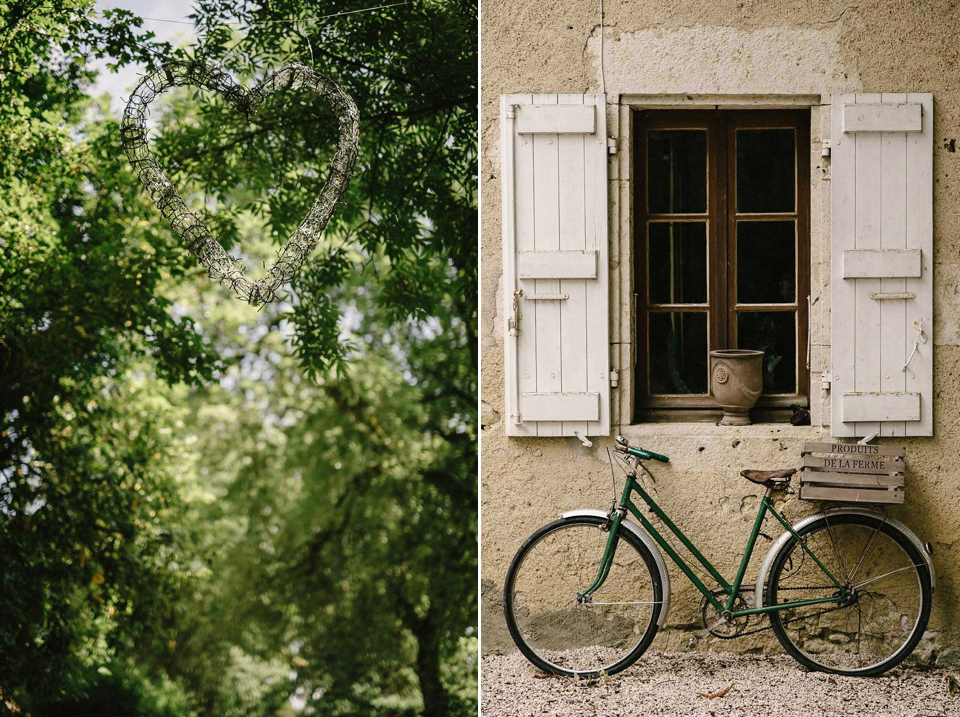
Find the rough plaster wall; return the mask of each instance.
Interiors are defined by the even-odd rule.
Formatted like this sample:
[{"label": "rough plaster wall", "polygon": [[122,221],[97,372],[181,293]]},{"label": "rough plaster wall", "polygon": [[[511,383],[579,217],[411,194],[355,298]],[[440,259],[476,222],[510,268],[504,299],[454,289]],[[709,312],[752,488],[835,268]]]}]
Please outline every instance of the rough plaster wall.
[{"label": "rough plaster wall", "polygon": [[[621,94],[646,93],[680,94],[695,92],[734,94],[792,93],[801,94],[817,93],[838,87],[855,89],[859,83],[855,73],[850,74],[842,69],[837,29],[821,30],[793,27],[758,28],[754,30],[696,25],[692,27],[668,28],[658,27],[626,32],[606,26],[604,30],[604,79],[610,97]],[[587,54],[594,74],[599,77],[600,31],[599,26],[592,31],[587,44]]]},{"label": "rough plaster wall", "polygon": [[[952,620],[960,607],[960,465],[955,448],[960,441],[960,156],[955,149],[960,136],[960,12],[955,2],[767,2],[736,0],[665,3],[604,1],[604,82],[610,100],[622,93],[823,94],[827,103],[832,92],[932,91],[935,98],[935,437],[902,440],[908,451],[907,503],[891,512],[933,543],[938,582],[930,628],[919,654],[927,660],[935,649],[942,659],[960,662],[960,626]],[[528,534],[566,508],[609,506],[612,492],[603,439],[587,450],[575,439],[506,439],[503,429],[503,351],[498,99],[500,93],[571,93],[600,91],[598,7],[569,0],[483,0],[481,136],[482,220],[482,520],[483,650],[512,650],[500,613],[500,590],[510,558]],[[723,428],[705,424],[651,424],[619,427],[638,443],[671,455],[671,464],[656,469],[660,502],[727,575],[733,571],[756,507],[756,491],[736,474],[743,467],[773,468],[798,464],[800,443],[828,434],[828,428],[781,425]],[[821,164],[814,145],[811,155],[812,185],[811,207],[813,312],[814,417],[825,415],[815,369],[829,357],[829,164]],[[656,641],[659,648],[678,648],[697,621],[698,593],[673,569],[674,597],[667,629]],[[704,649],[750,649],[767,644],[758,642],[702,642]],[[814,143],[829,127],[829,106],[811,126]],[[799,517],[811,507],[794,499],[785,506],[789,517]]]}]

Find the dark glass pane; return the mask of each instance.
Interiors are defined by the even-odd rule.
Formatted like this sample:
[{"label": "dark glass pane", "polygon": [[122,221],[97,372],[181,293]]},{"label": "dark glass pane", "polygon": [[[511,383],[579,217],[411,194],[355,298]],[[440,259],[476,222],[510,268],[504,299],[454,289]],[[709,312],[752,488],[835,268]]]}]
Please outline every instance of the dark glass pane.
[{"label": "dark glass pane", "polygon": [[795,129],[741,129],[736,131],[736,179],[737,211],[743,213],[780,212],[791,212],[795,210]]},{"label": "dark glass pane", "polygon": [[649,316],[649,388],[651,394],[707,394],[707,314],[703,312],[650,312]]},{"label": "dark glass pane", "polygon": [[796,393],[796,343],[795,312],[738,312],[738,348],[763,350],[765,354],[763,361],[763,393]]},{"label": "dark glass pane", "polygon": [[737,221],[737,299],[739,303],[791,303],[795,301],[796,292],[795,281],[795,221]]},{"label": "dark glass pane", "polygon": [[657,222],[648,224],[649,230],[648,273],[649,301],[656,304],[669,303],[707,303],[707,271],[706,222]]},{"label": "dark glass pane", "polygon": [[707,143],[706,130],[648,130],[648,174],[647,181],[650,213],[705,213],[707,205]]}]

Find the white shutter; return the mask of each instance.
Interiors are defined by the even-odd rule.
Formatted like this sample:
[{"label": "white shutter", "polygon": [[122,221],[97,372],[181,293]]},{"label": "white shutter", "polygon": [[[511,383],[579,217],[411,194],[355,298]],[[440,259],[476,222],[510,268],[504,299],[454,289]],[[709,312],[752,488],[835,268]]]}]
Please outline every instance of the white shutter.
[{"label": "white shutter", "polygon": [[505,340],[506,434],[517,436],[610,435],[607,209],[607,164],[605,95],[506,95],[501,97],[501,145]]},{"label": "white shutter", "polygon": [[832,331],[832,432],[834,436],[864,436],[874,433],[884,436],[933,435],[933,250],[932,217],[933,99],[930,93],[915,94],[842,94],[833,96],[831,153],[832,213]]}]

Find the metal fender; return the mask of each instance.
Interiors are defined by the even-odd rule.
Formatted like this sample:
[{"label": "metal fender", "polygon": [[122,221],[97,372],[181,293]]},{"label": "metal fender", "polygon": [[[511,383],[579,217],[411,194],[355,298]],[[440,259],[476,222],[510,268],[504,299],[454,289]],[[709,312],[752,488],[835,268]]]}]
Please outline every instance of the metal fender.
[{"label": "metal fender", "polygon": [[[901,530],[918,549],[926,561],[930,574],[932,591],[936,586],[936,579],[931,554],[917,536],[908,528],[900,522],[878,511],[863,508],[849,507],[831,509],[805,517],[791,526],[795,532],[814,522],[828,516],[849,515],[862,515],[878,518]],[[755,589],[755,608],[763,607],[764,592],[763,588],[775,557],[792,536],[789,532],[784,532],[773,544],[764,558],[759,571]]]},{"label": "metal fender", "polygon": [[[669,611],[671,594],[670,579],[665,562],[659,549],[652,538],[638,525],[625,518],[621,522],[622,527],[629,531],[643,543],[651,552],[658,570],[663,588],[663,594],[662,609],[657,623],[658,628],[664,625]],[[593,509],[578,509],[565,512],[560,515],[564,519],[583,516],[596,517],[605,519],[610,515],[609,511]]]}]

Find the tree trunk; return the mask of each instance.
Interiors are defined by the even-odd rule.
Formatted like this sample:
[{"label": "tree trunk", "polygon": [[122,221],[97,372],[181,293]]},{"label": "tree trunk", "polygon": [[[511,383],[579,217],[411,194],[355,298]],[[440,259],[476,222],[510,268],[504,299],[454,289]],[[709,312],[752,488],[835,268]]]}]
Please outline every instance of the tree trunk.
[{"label": "tree trunk", "polygon": [[432,623],[429,614],[422,619],[417,619],[412,627],[413,632],[418,642],[416,665],[424,706],[423,717],[448,717],[449,699],[440,678],[440,635]]}]

